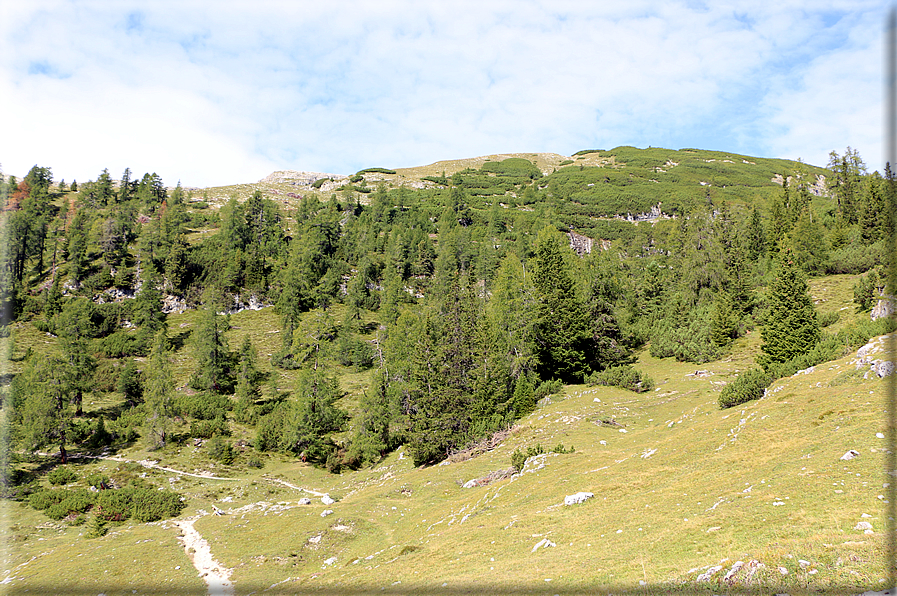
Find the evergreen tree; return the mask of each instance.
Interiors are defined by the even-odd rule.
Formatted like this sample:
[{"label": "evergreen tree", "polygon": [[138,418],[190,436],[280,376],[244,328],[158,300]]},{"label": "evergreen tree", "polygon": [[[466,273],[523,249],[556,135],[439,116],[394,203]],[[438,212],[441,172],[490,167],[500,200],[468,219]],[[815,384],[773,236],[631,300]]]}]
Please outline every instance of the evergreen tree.
[{"label": "evergreen tree", "polygon": [[164,445],[171,429],[172,399],[174,384],[170,361],[168,341],[165,329],[160,329],[154,339],[146,372],[146,382],[144,396],[147,409],[147,418],[144,425],[144,438],[150,448],[158,448]]},{"label": "evergreen tree", "polygon": [[22,373],[16,377],[13,387],[14,399],[16,403],[14,410],[17,419],[20,438],[25,449],[34,451],[52,443],[59,444],[61,464],[67,463],[67,434],[70,428],[74,413],[71,407],[74,384],[75,380],[67,362],[55,356],[41,358],[32,358]]},{"label": "evergreen tree", "polygon": [[359,405],[361,410],[354,420],[355,430],[347,455],[347,460],[358,467],[378,462],[390,447],[390,410],[387,392],[387,383],[383,372],[376,372],[373,378],[370,389],[370,393],[363,391]]},{"label": "evergreen tree", "polygon": [[790,254],[784,254],[775,278],[770,285],[768,298],[770,309],[766,322],[761,330],[762,344],[761,349],[763,353],[758,358],[758,363],[766,369],[773,363],[784,362],[807,352],[814,347],[819,340],[821,333],[816,311],[809,295],[807,285],[800,271]]},{"label": "evergreen tree", "polygon": [[533,279],[539,298],[536,308],[535,342],[539,365],[538,372],[543,379],[559,378],[567,382],[578,382],[594,368],[600,368],[593,348],[590,323],[585,305],[576,297],[574,284],[563,256],[561,239],[556,231],[550,228],[545,228],[538,234]]},{"label": "evergreen tree", "polygon": [[225,334],[229,327],[229,317],[218,314],[218,302],[211,297],[211,293],[207,291],[205,303],[199,313],[196,328],[192,335],[193,351],[197,369],[190,381],[190,386],[197,390],[224,393],[231,393],[234,387],[231,355],[228,349],[228,342]]}]

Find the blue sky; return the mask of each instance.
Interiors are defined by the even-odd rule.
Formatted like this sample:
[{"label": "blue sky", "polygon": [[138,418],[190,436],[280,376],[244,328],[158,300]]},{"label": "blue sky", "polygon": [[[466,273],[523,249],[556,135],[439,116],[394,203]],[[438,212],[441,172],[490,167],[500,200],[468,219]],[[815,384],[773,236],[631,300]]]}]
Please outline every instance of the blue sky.
[{"label": "blue sky", "polygon": [[280,168],[347,174],[366,167],[408,167],[440,160],[507,152],[554,152],[567,155],[582,149],[624,145],[707,148],[763,157],[785,157],[825,166],[830,151],[857,148],[871,169],[881,169],[883,23],[889,4],[880,1],[638,2],[493,1],[459,2],[396,1],[344,2],[41,2],[4,2],[0,22],[0,101],[5,108],[0,163],[5,174],[23,175],[34,164],[52,167],[55,179],[93,179],[106,167],[116,179],[127,166],[137,174],[156,171],[168,185],[206,186],[255,181]]}]

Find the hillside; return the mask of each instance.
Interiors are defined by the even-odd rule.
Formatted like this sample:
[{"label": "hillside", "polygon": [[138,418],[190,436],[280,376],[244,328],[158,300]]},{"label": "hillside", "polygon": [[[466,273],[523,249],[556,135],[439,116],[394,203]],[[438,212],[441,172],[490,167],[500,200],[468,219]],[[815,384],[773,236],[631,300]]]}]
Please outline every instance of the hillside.
[{"label": "hillside", "polygon": [[[179,541],[190,521],[239,594],[272,592],[501,593],[561,593],[638,591],[644,581],[648,592],[758,589],[764,593],[857,593],[880,584],[884,526],[881,465],[885,380],[863,377],[870,360],[887,358],[882,338],[873,339],[862,360],[854,354],[775,383],[765,398],[728,411],[716,406],[719,387],[749,365],[755,338],[747,336],[728,359],[700,367],[640,355],[638,365],[658,381],[656,390],[641,395],[616,389],[568,386],[518,423],[500,444],[474,457],[416,469],[401,448],[372,469],[333,475],[287,458],[271,457],[260,472],[246,467],[243,455],[228,467],[213,463],[189,442],[161,455],[130,448],[115,456],[170,468],[165,470],[104,460],[81,460],[74,466],[80,476],[124,469],[180,491],[188,498],[188,507],[176,520],[118,526],[103,538],[85,539],[84,528],[51,521],[20,503],[2,502],[9,531],[2,580],[16,593],[55,591],[76,585],[75,593],[201,592],[204,587]],[[510,467],[511,452],[540,444],[548,450],[560,443],[575,452],[531,457],[521,473],[468,489],[460,485]],[[851,307],[842,291],[849,278],[827,281],[818,290],[828,312]],[[234,322],[263,341],[264,325],[253,325],[267,311],[247,312]],[[579,505],[564,506],[564,497],[584,490],[596,496]],[[320,492],[337,499],[332,505],[321,504]],[[851,449],[860,453],[854,460],[839,459]],[[863,521],[871,523],[872,532],[855,529]],[[545,538],[555,546],[534,549]],[[709,581],[697,581],[710,569]]]},{"label": "hillside", "polygon": [[0,582],[14,592],[131,593],[377,592],[664,593],[854,593],[881,587],[888,480],[880,480],[885,382],[876,376],[892,362],[881,335],[897,332],[894,319],[869,315],[884,290],[891,223],[885,208],[892,187],[850,150],[827,169],[713,151],[619,148],[562,155],[511,153],[398,170],[374,167],[347,175],[277,171],[258,183],[208,189],[170,188],[155,174],[110,176],[69,186],[54,182],[50,168],[35,166],[22,180],[0,178],[0,490],[6,528]]}]

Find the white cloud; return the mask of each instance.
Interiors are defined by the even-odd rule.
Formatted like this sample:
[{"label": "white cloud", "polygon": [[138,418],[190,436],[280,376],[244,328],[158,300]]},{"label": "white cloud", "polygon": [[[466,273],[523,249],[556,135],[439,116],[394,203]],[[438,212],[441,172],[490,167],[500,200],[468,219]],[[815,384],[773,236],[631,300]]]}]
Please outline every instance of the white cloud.
[{"label": "white cloud", "polygon": [[797,158],[824,165],[828,151],[854,145],[872,165],[880,142],[880,33],[886,5],[879,2],[785,2],[769,5],[713,4],[483,2],[225,3],[84,3],[20,4],[1,24],[0,94],[7,99],[4,138],[16,139],[1,158],[5,172],[22,174],[34,163],[51,166],[57,178],[94,178],[104,166],[117,176],[126,166],[139,173],[156,170],[168,184],[180,179],[187,185],[221,184],[258,179],[274,169],[291,168],[347,173],[368,166],[403,167],[449,158],[513,151],[572,151],[624,144],[707,148]]}]

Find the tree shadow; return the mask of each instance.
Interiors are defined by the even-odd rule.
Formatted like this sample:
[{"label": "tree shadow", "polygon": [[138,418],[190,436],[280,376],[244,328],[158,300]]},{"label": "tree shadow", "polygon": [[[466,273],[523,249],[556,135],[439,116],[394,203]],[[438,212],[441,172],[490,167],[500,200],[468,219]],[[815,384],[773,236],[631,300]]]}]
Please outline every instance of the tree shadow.
[{"label": "tree shadow", "polygon": [[184,347],[188,338],[189,338],[193,331],[192,329],[188,329],[190,330],[183,331],[169,338],[169,342],[172,347],[173,351],[178,351]]}]

